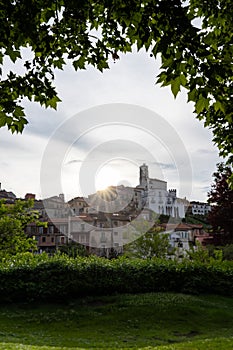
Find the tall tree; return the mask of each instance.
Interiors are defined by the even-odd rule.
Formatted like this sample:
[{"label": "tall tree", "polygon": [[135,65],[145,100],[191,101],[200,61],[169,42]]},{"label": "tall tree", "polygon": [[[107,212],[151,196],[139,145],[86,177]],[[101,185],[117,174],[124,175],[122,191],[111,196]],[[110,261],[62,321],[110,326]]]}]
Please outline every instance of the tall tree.
[{"label": "tall tree", "polygon": [[27,224],[37,220],[38,216],[37,212],[32,210],[32,201],[22,201],[18,200],[15,204],[8,205],[1,201],[0,202],[0,259],[8,257],[15,254],[25,252],[31,250],[36,249],[36,245],[35,240],[27,237],[24,230]]},{"label": "tall tree", "polygon": [[154,258],[162,258],[166,257],[169,251],[170,246],[169,241],[168,234],[161,233],[161,229],[157,227],[153,227],[147,232],[139,237],[129,244],[124,247],[124,255],[131,257],[135,257],[144,259],[149,258],[149,259]]},{"label": "tall tree", "polygon": [[209,221],[213,227],[213,229],[216,233],[219,232],[224,232],[224,240],[233,243],[233,191],[230,186],[229,180],[232,175],[232,171],[230,167],[220,162],[217,167],[217,172],[213,173],[214,178],[214,182],[210,191],[208,194],[208,202],[213,206],[211,211],[209,214]]},{"label": "tall tree", "polygon": [[[9,0],[0,2],[0,63],[3,67],[3,79],[0,84],[1,93],[0,106],[0,126],[6,125],[13,132],[21,132],[27,122],[21,102],[24,97],[48,107],[56,108],[59,98],[53,84],[54,70],[62,68],[70,59],[75,69],[85,69],[88,65],[92,65],[101,71],[109,67],[109,59],[117,60],[120,53],[130,52],[135,45],[139,51],[143,47],[153,57],[161,56],[161,70],[157,82],[163,86],[170,85],[175,97],[182,86],[188,90],[188,101],[194,101],[196,117],[203,120],[205,126],[211,128],[214,136],[213,140],[218,145],[221,155],[232,160],[233,141],[233,117],[231,101],[232,95],[232,58],[233,54],[232,35],[232,27],[233,9],[231,0],[112,0]],[[4,69],[7,55],[13,63],[21,62],[20,74],[13,71],[7,73]],[[27,48],[27,55],[23,55],[23,48]]]}]

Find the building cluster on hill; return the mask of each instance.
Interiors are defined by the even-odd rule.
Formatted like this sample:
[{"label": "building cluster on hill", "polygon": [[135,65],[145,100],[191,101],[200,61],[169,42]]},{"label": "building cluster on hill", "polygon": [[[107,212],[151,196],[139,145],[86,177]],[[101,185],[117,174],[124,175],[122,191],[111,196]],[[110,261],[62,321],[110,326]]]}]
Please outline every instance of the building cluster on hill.
[{"label": "building cluster on hill", "polygon": [[[26,231],[27,235],[35,237],[39,252],[45,251],[50,252],[56,250],[61,246],[73,242],[77,242],[85,246],[88,251],[100,255],[108,256],[113,248],[118,254],[123,252],[124,245],[135,239],[135,229],[140,232],[139,228],[143,221],[147,223],[147,227],[153,227],[155,220],[162,215],[166,215],[174,219],[177,223],[169,224],[161,224],[162,231],[169,233],[171,247],[177,248],[180,255],[198,240],[204,245],[212,238],[204,232],[202,224],[188,224],[181,222],[184,217],[187,210],[193,210],[196,202],[191,202],[191,206],[186,198],[181,199],[177,197],[176,190],[167,190],[167,182],[157,179],[153,179],[149,177],[147,164],[143,164],[140,168],[139,185],[135,187],[115,186],[111,186],[104,190],[90,195],[86,198],[82,197],[76,197],[66,202],[63,194],[41,200],[37,200],[34,194],[27,193],[25,199],[34,199],[34,209],[38,210],[41,221],[47,222],[47,226],[39,226],[34,223],[28,225]],[[16,197],[12,192],[8,192],[4,190],[0,190],[0,198],[5,198],[9,204],[14,202]],[[207,211],[207,203],[205,206],[205,214]]]},{"label": "building cluster on hill", "polygon": [[196,215],[207,215],[211,210],[211,206],[207,203],[196,201],[191,201],[187,211],[189,214]]}]

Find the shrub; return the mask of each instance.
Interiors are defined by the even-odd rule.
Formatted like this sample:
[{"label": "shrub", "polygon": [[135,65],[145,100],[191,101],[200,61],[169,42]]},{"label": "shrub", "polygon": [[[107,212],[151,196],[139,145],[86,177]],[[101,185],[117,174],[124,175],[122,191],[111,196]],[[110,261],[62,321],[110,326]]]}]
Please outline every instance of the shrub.
[{"label": "shrub", "polygon": [[233,289],[233,266],[232,262],[226,261],[221,262],[212,260],[208,263],[193,262],[187,261],[179,263],[173,261],[156,259],[129,259],[122,257],[118,259],[109,260],[92,256],[87,258],[83,257],[71,258],[64,255],[49,257],[45,254],[33,256],[32,254],[21,254],[14,257],[4,263],[0,263],[0,300],[5,301],[47,300],[54,301],[77,297],[85,295],[104,295],[118,293],[170,292],[203,293],[212,293],[226,295],[232,295]]},{"label": "shrub", "polygon": [[225,260],[232,260],[233,262],[233,244],[229,244],[224,247],[223,248],[223,256]]}]

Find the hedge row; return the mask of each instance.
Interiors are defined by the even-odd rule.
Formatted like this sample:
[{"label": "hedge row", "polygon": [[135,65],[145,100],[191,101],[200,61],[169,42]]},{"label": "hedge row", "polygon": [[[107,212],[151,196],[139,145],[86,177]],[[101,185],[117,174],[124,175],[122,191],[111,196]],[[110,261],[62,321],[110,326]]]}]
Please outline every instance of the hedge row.
[{"label": "hedge row", "polygon": [[188,262],[178,263],[172,261],[162,260],[134,260],[123,258],[112,260],[94,257],[72,259],[65,256],[60,256],[48,257],[45,255],[37,256],[23,255],[15,258],[10,261],[0,264],[0,301],[54,300],[55,301],[87,295],[105,295],[115,293],[172,292],[195,293],[211,293],[225,295],[233,295],[233,266],[232,262],[213,262],[210,264],[204,264]]}]

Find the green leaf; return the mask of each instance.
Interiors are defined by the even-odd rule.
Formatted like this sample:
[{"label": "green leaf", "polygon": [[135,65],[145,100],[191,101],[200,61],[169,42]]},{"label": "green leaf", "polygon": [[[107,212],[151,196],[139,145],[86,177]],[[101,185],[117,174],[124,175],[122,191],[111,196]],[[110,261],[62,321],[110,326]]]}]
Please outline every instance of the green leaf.
[{"label": "green leaf", "polygon": [[176,98],[177,95],[180,90],[180,77],[176,77],[174,81],[173,79],[171,82],[171,89],[174,96]]},{"label": "green leaf", "polygon": [[103,61],[98,62],[97,67],[102,73],[103,69],[105,69],[109,68],[108,63],[106,61],[102,60]]},{"label": "green leaf", "polygon": [[22,58],[21,57],[20,51],[16,50],[8,49],[6,51],[6,56],[7,54],[14,63],[15,63],[15,62],[18,58]]},{"label": "green leaf", "polygon": [[22,133],[24,128],[27,123],[28,125],[28,121],[24,118],[20,118],[20,119],[17,123],[17,132]]},{"label": "green leaf", "polygon": [[24,110],[23,112],[23,107],[18,106],[17,105],[13,114],[15,117],[21,117],[25,115]]},{"label": "green leaf", "polygon": [[213,105],[216,112],[219,110],[220,110],[224,113],[225,113],[225,109],[222,103],[218,100],[219,101],[216,101]]},{"label": "green leaf", "polygon": [[168,59],[163,58],[163,61],[162,68],[166,68],[171,66],[173,62],[174,61],[172,57],[171,57]]},{"label": "green leaf", "polygon": [[162,71],[158,76],[158,78],[156,82],[157,83],[161,83],[165,82],[167,77],[167,73],[164,71]]},{"label": "green leaf", "polygon": [[73,64],[75,70],[81,69],[85,69],[86,59],[86,57],[85,56],[81,56],[78,60],[74,61],[73,61],[72,65]]},{"label": "green leaf", "polygon": [[232,125],[233,121],[233,115],[231,114],[226,114],[225,117],[229,124]]},{"label": "green leaf", "polygon": [[61,101],[57,96],[54,96],[54,97],[46,101],[46,107],[50,107],[56,110],[57,106],[57,103]]},{"label": "green leaf", "polygon": [[180,78],[180,84],[185,87],[187,82],[186,78],[184,74],[181,74],[179,78]]},{"label": "green leaf", "polygon": [[209,104],[209,100],[207,98],[201,97],[197,102],[195,106],[195,111],[196,109],[197,114],[200,114],[203,110],[208,108]]},{"label": "green leaf", "polygon": [[195,103],[197,95],[197,91],[195,87],[194,89],[189,92],[188,95],[188,101],[194,101]]},{"label": "green leaf", "polygon": [[6,113],[1,112],[0,115],[0,127],[2,127],[6,125],[7,118],[5,114]]},{"label": "green leaf", "polygon": [[53,63],[54,67],[55,67],[62,70],[63,68],[64,63],[65,65],[65,61],[62,59],[57,59],[56,61],[55,59]]}]

